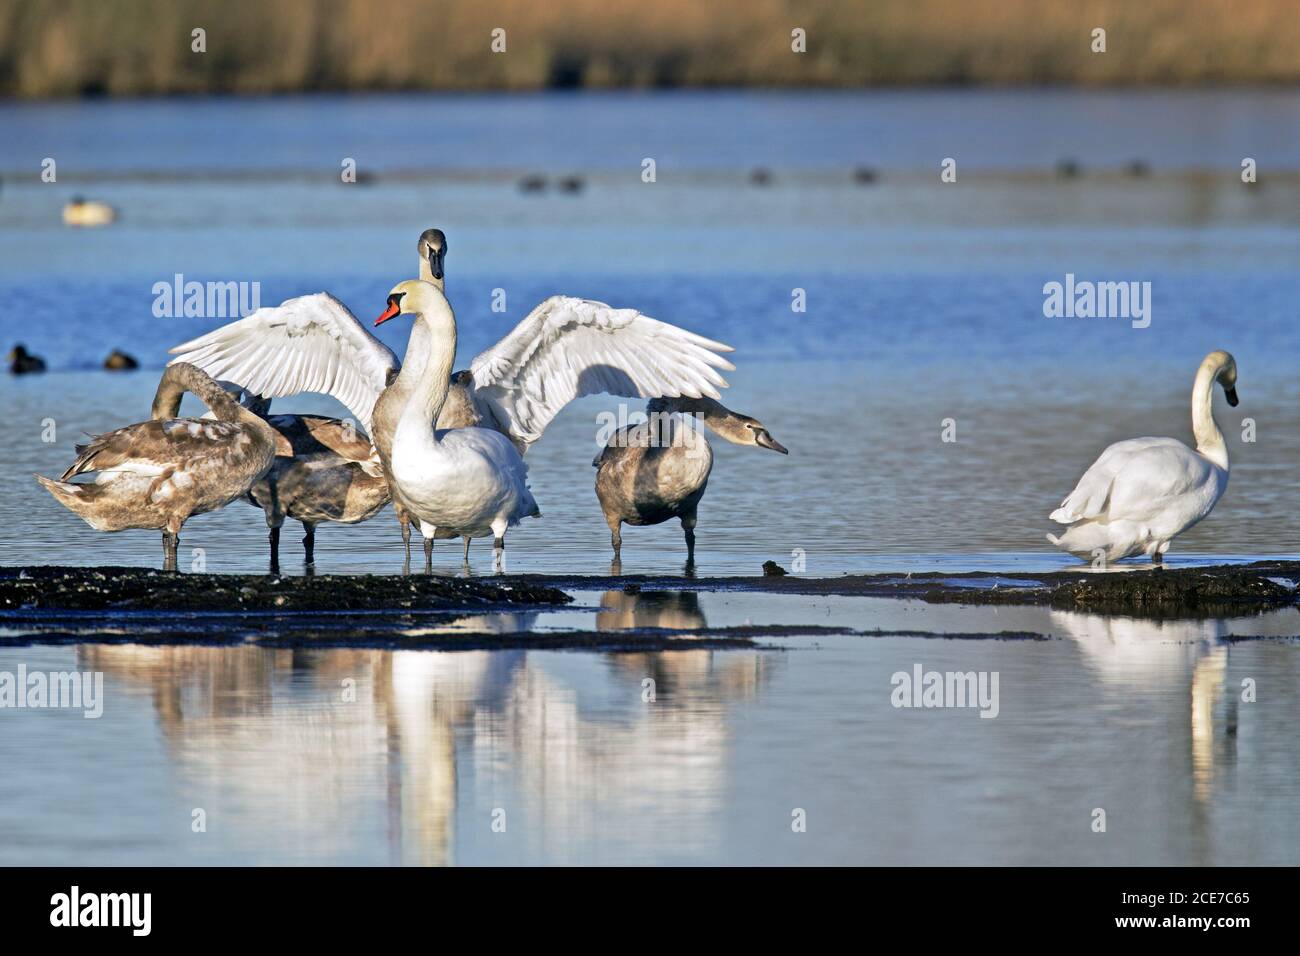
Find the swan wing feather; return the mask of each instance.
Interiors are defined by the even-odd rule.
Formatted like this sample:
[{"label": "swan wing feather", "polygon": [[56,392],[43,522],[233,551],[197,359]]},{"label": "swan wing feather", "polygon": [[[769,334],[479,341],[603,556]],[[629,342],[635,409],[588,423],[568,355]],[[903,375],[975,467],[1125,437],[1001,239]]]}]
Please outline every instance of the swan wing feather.
[{"label": "swan wing feather", "polygon": [[128,426],[94,437],[86,444],[76,446],[77,458],[59,479],[64,482],[76,475],[97,472],[103,473],[122,472],[157,475],[176,470],[193,470],[198,463],[213,459],[225,460],[231,454],[240,450],[236,440],[243,430],[237,423],[199,419],[172,419],[149,421]]},{"label": "swan wing feather", "polygon": [[599,302],[558,295],[546,299],[497,344],[476,357],[471,365],[476,397],[485,402],[513,439],[525,447],[538,439],[551,420],[570,401],[588,395],[606,393],[626,397],[719,397],[718,389],[728,387],[718,370],[734,370],[734,366],[718,353],[733,351],[729,346],[644,315],[633,309],[617,309]]},{"label": "swan wing feather", "polygon": [[1083,476],[1074,489],[1051,516],[1052,520],[1065,524],[1103,517],[1107,520],[1144,520],[1154,516],[1168,499],[1187,493],[1204,484],[1214,466],[1180,441],[1169,438],[1139,438],[1119,442],[1109,446]]},{"label": "swan wing feather", "polygon": [[242,318],[169,350],[175,357],[170,364],[187,361],[217,379],[231,382],[266,398],[286,397],[305,392],[328,394],[343,403],[369,432],[374,404],[400,363],[394,353],[369,332],[339,300],[327,293],[316,293],[287,300],[278,306],[261,308]]}]

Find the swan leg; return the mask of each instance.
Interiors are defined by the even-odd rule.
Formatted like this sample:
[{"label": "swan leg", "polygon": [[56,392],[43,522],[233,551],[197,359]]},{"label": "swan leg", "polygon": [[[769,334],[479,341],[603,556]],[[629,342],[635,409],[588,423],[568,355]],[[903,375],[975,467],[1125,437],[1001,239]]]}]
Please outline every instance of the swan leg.
[{"label": "swan leg", "polygon": [[308,565],[314,565],[314,541],[315,527],[313,524],[303,521],[302,523],[305,531],[305,535],[302,542],[305,550],[305,563]]},{"label": "swan leg", "polygon": [[434,536],[431,534],[424,538],[423,545],[425,560],[425,573],[431,573],[432,569],[432,556],[434,541]]},{"label": "swan leg", "polygon": [[177,571],[177,563],[178,535],[168,530],[164,529],[162,533],[164,558],[164,571]]},{"label": "swan leg", "polygon": [[1154,564],[1159,565],[1163,563],[1163,552],[1158,549],[1151,554],[1151,562]]},{"label": "swan leg", "polygon": [[682,516],[681,522],[688,551],[688,563],[693,564],[695,559],[695,536],[694,529],[696,522],[695,516]]},{"label": "swan leg", "polygon": [[411,533],[409,520],[404,515],[400,515],[401,529],[405,552],[405,560],[408,566],[411,558],[410,539]]},{"label": "swan leg", "polygon": [[468,563],[469,552],[471,541],[471,537],[467,535],[461,537],[463,537],[464,546],[463,555],[463,563]]},{"label": "swan leg", "polygon": [[270,528],[269,533],[270,558],[269,573],[275,575],[279,575],[279,550],[280,526],[277,525]]},{"label": "swan leg", "polygon": [[617,560],[621,557],[621,523],[613,526],[611,530],[611,543],[614,553],[614,559]]},{"label": "swan leg", "polygon": [[504,521],[494,521],[491,526],[494,534],[494,569],[499,573],[504,573],[505,537],[508,523]]}]

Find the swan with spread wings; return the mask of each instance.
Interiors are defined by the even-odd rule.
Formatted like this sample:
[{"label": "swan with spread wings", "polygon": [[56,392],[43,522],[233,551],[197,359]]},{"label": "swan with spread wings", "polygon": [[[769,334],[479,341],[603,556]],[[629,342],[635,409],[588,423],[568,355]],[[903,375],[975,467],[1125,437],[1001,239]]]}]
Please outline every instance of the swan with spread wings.
[{"label": "swan with spread wings", "polygon": [[[558,294],[543,301],[497,343],[477,356],[466,370],[455,373],[436,425],[437,430],[479,426],[502,432],[522,454],[537,440],[561,409],[576,398],[603,393],[626,397],[718,397],[727,384],[718,371],[735,368],[723,356],[731,347],[629,309]],[[372,440],[381,463],[390,463],[397,418],[410,396],[398,394],[420,379],[418,375],[398,376],[403,363],[329,293],[314,293],[268,307],[172,349],[176,362],[186,362],[268,399],[308,392],[325,393],[343,402]],[[420,277],[441,287],[445,237],[431,229],[420,240]],[[409,517],[399,500],[395,502],[409,559]],[[429,349],[414,341],[407,349],[407,362],[423,362]],[[432,538],[425,538],[426,567],[430,560]],[[437,536],[453,536],[454,530],[442,528]],[[411,335],[423,335],[418,323]]]}]

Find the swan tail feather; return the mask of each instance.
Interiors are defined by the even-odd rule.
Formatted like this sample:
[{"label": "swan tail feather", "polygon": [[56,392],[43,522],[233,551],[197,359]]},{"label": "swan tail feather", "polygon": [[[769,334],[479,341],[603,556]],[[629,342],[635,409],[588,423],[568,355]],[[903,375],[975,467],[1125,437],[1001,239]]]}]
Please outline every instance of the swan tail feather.
[{"label": "swan tail feather", "polygon": [[99,487],[93,484],[81,484],[73,482],[52,479],[39,475],[35,475],[36,480],[63,506],[89,522],[95,501],[98,497]]}]

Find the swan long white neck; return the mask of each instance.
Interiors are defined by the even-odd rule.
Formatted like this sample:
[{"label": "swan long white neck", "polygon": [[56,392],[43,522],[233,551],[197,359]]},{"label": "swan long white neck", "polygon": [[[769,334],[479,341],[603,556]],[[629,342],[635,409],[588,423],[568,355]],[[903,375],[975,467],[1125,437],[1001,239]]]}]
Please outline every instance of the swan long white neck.
[{"label": "swan long white neck", "polygon": [[447,321],[441,329],[432,328],[428,318],[422,311],[416,318],[406,356],[398,380],[408,397],[399,420],[396,436],[404,440],[412,439],[422,444],[438,445],[434,427],[449,390],[451,373],[455,358],[457,338],[454,320]]},{"label": "swan long white neck", "polygon": [[1213,389],[1222,365],[1208,359],[1198,369],[1192,392],[1192,416],[1193,430],[1198,452],[1225,470],[1229,467],[1226,443],[1213,415]]},{"label": "swan long white neck", "polygon": [[411,395],[417,388],[429,363],[431,332],[427,323],[417,318],[413,325],[397,379],[392,384],[405,395]]}]

